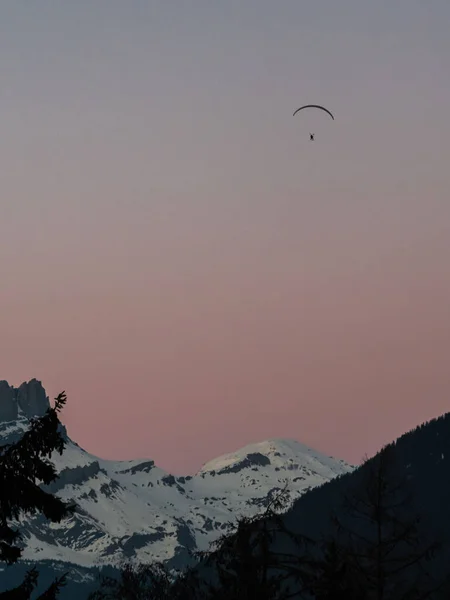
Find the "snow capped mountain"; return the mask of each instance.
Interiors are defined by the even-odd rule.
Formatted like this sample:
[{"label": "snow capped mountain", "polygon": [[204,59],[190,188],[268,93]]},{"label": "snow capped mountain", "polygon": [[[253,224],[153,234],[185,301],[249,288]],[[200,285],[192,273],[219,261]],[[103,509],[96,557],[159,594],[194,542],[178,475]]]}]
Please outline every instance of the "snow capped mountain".
[{"label": "snow capped mountain", "polygon": [[[63,455],[54,454],[52,458],[60,477],[46,488],[66,500],[71,499],[77,503],[77,511],[59,524],[48,523],[41,515],[25,519],[20,528],[26,541],[23,559],[61,561],[84,567],[107,565],[117,565],[124,560],[140,562],[167,561],[174,567],[189,563],[190,551],[207,549],[210,542],[231,529],[240,515],[253,515],[262,510],[268,493],[282,489],[286,481],[293,500],[310,489],[353,469],[350,465],[323,455],[293,440],[274,439],[251,445],[208,462],[194,476],[176,477],[160,469],[151,460],[113,461],[101,459],[83,450],[65,434],[68,441]],[[26,394],[22,389],[22,402],[17,411],[5,408],[4,413],[9,417],[13,414],[14,420],[0,422],[0,444],[13,440],[27,428],[29,416],[21,407],[33,405],[24,401]],[[28,394],[42,399],[41,384],[35,380],[28,384]],[[0,381],[0,414],[3,399]],[[41,414],[42,406],[38,406],[37,413]]]},{"label": "snow capped mountain", "polygon": [[[294,440],[276,438],[248,445],[234,452],[222,456],[205,463],[198,474],[214,472],[218,474],[235,473],[251,466],[266,466],[270,464],[276,472],[303,470],[311,475],[315,472],[321,480],[314,485],[318,485],[340,473],[348,472],[345,468],[346,463],[323,455],[304,445]],[[344,470],[338,468],[339,473],[336,472],[337,465],[341,465]],[[294,457],[301,457],[301,464]]]}]

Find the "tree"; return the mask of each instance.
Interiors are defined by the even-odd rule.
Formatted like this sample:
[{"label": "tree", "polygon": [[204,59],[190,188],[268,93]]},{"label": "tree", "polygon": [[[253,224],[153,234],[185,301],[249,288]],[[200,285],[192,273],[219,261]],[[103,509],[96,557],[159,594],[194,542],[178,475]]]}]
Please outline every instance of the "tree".
[{"label": "tree", "polygon": [[[72,513],[75,507],[41,488],[40,484],[48,484],[57,479],[56,469],[49,459],[54,450],[62,455],[65,445],[65,440],[61,432],[61,424],[58,416],[67,399],[64,391],[55,398],[55,407],[50,407],[42,417],[31,419],[29,428],[17,442],[0,446],[0,560],[9,565],[16,563],[22,554],[22,550],[17,544],[21,539],[19,531],[10,525],[10,521],[20,521],[21,517],[39,512],[53,522],[59,522],[65,517]],[[28,600],[37,583],[38,573],[34,567],[26,575],[21,585],[13,589],[0,593],[0,600]],[[53,600],[65,582],[64,576],[53,582],[51,586],[40,596],[41,600]]]},{"label": "tree", "polygon": [[111,576],[102,576],[99,590],[96,591],[89,595],[89,600],[147,600],[148,598],[161,600],[169,598],[168,593],[170,588],[171,580],[170,575],[164,565],[157,563],[150,565],[133,565],[129,563],[123,565],[118,579]]},{"label": "tree", "polygon": [[292,554],[277,554],[272,547],[275,536],[281,532],[291,536],[284,528],[280,514],[287,506],[289,496],[286,487],[282,490],[268,495],[264,512],[253,517],[241,517],[233,527],[235,531],[230,535],[224,535],[212,543],[210,550],[193,553],[200,562],[182,573],[169,572],[163,564],[157,563],[149,565],[126,565],[122,570],[118,579],[113,577],[102,577],[99,590],[89,596],[89,600],[250,600],[287,600],[293,597],[284,581],[286,574],[294,571],[297,578],[300,571],[298,555]]},{"label": "tree", "polygon": [[156,562],[148,565],[143,564],[135,565],[128,563],[123,566],[117,579],[111,576],[101,576],[99,589],[89,595],[89,600],[199,600],[200,596],[195,573],[179,573],[168,569],[163,563]]},{"label": "tree", "polygon": [[427,568],[429,562],[441,545],[436,542],[427,542],[420,533],[420,519],[413,511],[412,496],[407,479],[396,464],[393,446],[387,446],[371,460],[366,460],[360,472],[361,479],[358,486],[344,498],[344,512],[341,517],[333,516],[336,538],[327,538],[323,544],[324,556],[317,573],[312,590],[318,600],[333,600],[358,598],[358,600],[421,600],[435,598],[440,586],[436,584]]},{"label": "tree", "polygon": [[[288,508],[289,494],[286,486],[281,490],[268,496],[266,511],[253,517],[242,517],[238,522],[236,531],[232,535],[224,536],[213,542],[212,550],[206,553],[199,553],[205,559],[205,565],[212,567],[216,579],[207,585],[206,599],[211,600],[286,600],[299,596],[290,590],[289,584],[294,582],[301,587],[305,581],[309,580],[311,568],[313,563],[305,552],[313,542],[304,536],[295,534],[286,529],[281,514]],[[288,538],[293,544],[293,552],[276,550],[275,542],[279,543],[281,538]]]}]

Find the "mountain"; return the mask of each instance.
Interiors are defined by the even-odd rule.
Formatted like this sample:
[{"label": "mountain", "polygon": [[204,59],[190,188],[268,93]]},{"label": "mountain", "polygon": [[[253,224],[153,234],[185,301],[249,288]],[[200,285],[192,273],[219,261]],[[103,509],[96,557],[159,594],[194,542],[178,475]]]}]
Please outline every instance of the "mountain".
[{"label": "mountain", "polygon": [[[415,428],[387,446],[390,458],[389,479],[393,484],[402,486],[400,496],[409,498],[410,502],[401,509],[401,518],[408,520],[418,516],[417,530],[425,546],[436,541],[443,545],[431,559],[427,569],[439,583],[449,574],[450,550],[450,412]],[[337,535],[332,517],[337,516],[339,520],[358,534],[362,540],[369,538],[367,520],[353,517],[346,508],[345,498],[355,499],[370,481],[371,470],[378,459],[377,455],[358,468],[316,487],[296,500],[282,518],[283,525],[287,530],[319,541],[323,535]],[[278,533],[272,542],[272,550],[283,553],[298,552],[287,536]],[[292,592],[296,591],[295,582],[291,582]]]},{"label": "mountain", "polygon": [[[268,494],[284,487],[287,481],[293,500],[313,488],[355,468],[342,461],[327,457],[293,440],[273,439],[251,445],[206,463],[194,476],[175,476],[157,467],[152,460],[111,461],[99,458],[87,452],[70,439],[64,429],[67,445],[62,455],[55,453],[51,458],[57,469],[60,478],[45,488],[66,500],[74,499],[78,507],[74,515],[58,524],[48,522],[40,515],[27,518],[20,523],[20,529],[26,542],[23,560],[70,564],[81,570],[104,565],[117,566],[124,560],[135,562],[165,561],[171,566],[184,566],[191,561],[190,551],[207,549],[210,543],[224,533],[233,530],[233,524],[240,515],[252,515],[262,510]],[[0,381],[0,439],[2,444],[14,441],[27,429],[30,417],[43,414],[50,403],[41,383],[35,379],[16,388]]]}]

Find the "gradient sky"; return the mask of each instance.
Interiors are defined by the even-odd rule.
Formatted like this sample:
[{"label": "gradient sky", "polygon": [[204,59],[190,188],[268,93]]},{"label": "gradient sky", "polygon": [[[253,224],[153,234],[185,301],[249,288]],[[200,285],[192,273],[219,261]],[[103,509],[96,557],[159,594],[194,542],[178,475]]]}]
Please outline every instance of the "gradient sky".
[{"label": "gradient sky", "polygon": [[[268,437],[290,437],[353,463],[407,430],[450,409],[450,0],[214,0],[100,0],[12,2],[0,6],[0,377],[15,385],[36,376],[52,398],[65,388],[69,402],[62,416],[71,437],[87,450],[106,458],[150,458],[174,473],[190,473],[215,456]],[[295,108],[309,102],[326,104],[337,116],[334,122],[324,113],[311,111],[292,117]],[[309,143],[309,131],[317,132],[314,144]]]}]

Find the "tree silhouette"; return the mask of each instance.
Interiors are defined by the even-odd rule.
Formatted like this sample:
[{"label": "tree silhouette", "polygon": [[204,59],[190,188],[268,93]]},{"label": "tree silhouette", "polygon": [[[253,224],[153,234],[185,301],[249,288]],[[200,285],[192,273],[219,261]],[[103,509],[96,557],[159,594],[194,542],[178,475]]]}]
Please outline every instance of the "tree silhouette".
[{"label": "tree silhouette", "polygon": [[[208,552],[199,554],[214,571],[213,581],[206,585],[207,592],[205,597],[209,600],[286,600],[299,596],[289,588],[288,578],[301,586],[309,580],[314,563],[307,553],[314,541],[298,534],[294,534],[286,529],[282,516],[289,503],[289,494],[286,485],[283,489],[269,495],[265,512],[253,517],[242,517],[238,522],[236,531],[231,535],[221,537],[212,544],[213,549]],[[293,542],[293,552],[277,550],[275,542],[279,542],[284,537]]]},{"label": "tree silhouette", "polygon": [[89,595],[89,600],[253,600],[287,600],[293,597],[287,586],[283,585],[286,572],[292,573],[294,562],[298,575],[300,571],[298,555],[292,554],[277,554],[272,547],[273,540],[280,532],[290,536],[285,530],[279,513],[287,507],[289,496],[286,486],[283,490],[275,490],[268,496],[264,512],[253,517],[242,517],[235,523],[231,524],[235,530],[232,535],[224,535],[211,544],[210,550],[194,553],[199,563],[182,573],[169,572],[165,566],[159,563],[135,566],[128,564],[122,569],[119,579],[111,577],[101,577],[100,589]]},{"label": "tree silhouette", "polygon": [[332,533],[314,540],[286,528],[284,516],[289,500],[287,488],[268,496],[265,512],[252,517],[241,517],[233,526],[235,530],[231,535],[224,535],[213,543],[208,551],[194,553],[200,562],[177,577],[160,564],[130,568],[123,571],[120,581],[110,579],[90,600],[252,600],[439,600],[450,597],[448,583],[444,580],[440,583],[431,572],[431,560],[441,544],[429,541],[426,529],[415,512],[414,500],[408,478],[395,458],[395,446],[391,445],[363,464],[351,479],[353,485],[344,496],[339,512],[331,516]]},{"label": "tree silhouette", "polygon": [[123,565],[118,579],[111,576],[101,576],[99,589],[90,594],[87,600],[200,600],[201,596],[197,578],[194,572],[180,573],[168,569],[163,563],[157,562],[147,565],[143,564],[135,565],[128,563]]},{"label": "tree silhouette", "polygon": [[[48,460],[55,450],[61,455],[65,446],[65,441],[60,428],[59,413],[66,402],[66,395],[63,391],[55,399],[55,407],[50,407],[42,417],[31,419],[29,428],[17,442],[0,446],[0,560],[9,565],[16,563],[22,554],[22,550],[17,544],[21,539],[19,531],[10,525],[11,521],[20,521],[21,517],[39,512],[53,522],[59,522],[74,510],[74,506],[43,490],[39,484],[48,484],[58,478],[54,465]],[[21,585],[13,589],[0,593],[0,600],[28,600],[37,583],[38,573],[35,568],[28,571]],[[53,600],[66,580],[64,576],[53,582],[51,586],[40,596],[41,600]]]},{"label": "tree silhouette", "polygon": [[425,540],[419,530],[421,519],[413,512],[412,497],[407,480],[395,462],[395,446],[387,446],[371,460],[366,460],[360,472],[361,481],[344,499],[344,512],[340,517],[333,515],[336,537],[326,539],[323,544],[324,556],[312,587],[317,600],[357,599],[362,600],[423,600],[436,597],[443,584],[436,584],[427,567],[429,562],[440,547],[439,543]]}]

